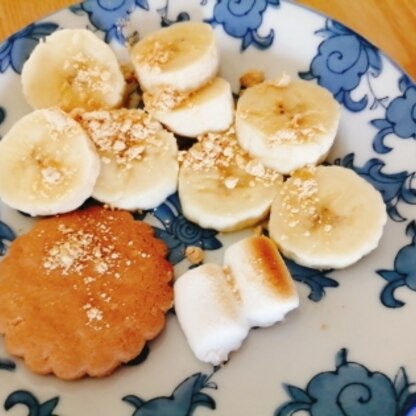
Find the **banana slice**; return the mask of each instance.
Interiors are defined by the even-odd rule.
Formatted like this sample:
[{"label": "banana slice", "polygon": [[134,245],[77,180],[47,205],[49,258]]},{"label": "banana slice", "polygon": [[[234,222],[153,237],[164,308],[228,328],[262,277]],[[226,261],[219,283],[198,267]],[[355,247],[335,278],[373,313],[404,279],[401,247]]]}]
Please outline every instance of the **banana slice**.
[{"label": "banana slice", "polygon": [[53,106],[58,106],[67,112],[75,108],[81,108],[87,110],[116,108],[122,104],[126,85],[123,75],[116,57],[110,47],[89,30],[83,29],[63,29],[54,32],[36,46],[23,67],[21,80],[24,94],[29,104],[34,108],[45,108]]},{"label": "banana slice", "polygon": [[236,115],[236,129],[237,137],[241,146],[252,155],[258,157],[264,165],[274,169],[283,174],[288,174],[294,170],[308,165],[321,163],[326,157],[334,141],[340,118],[340,106],[327,90],[315,84],[301,80],[292,80],[287,76],[283,76],[279,81],[266,81],[247,89],[238,101]]},{"label": "banana slice", "polygon": [[224,265],[229,267],[231,275],[233,275],[241,296],[245,316],[251,327],[264,326],[270,326],[283,319],[288,312],[298,307],[299,299],[294,282],[285,264],[272,240],[262,236],[252,236],[237,242],[227,248],[224,255]]},{"label": "banana slice", "polygon": [[0,197],[7,205],[32,215],[50,215],[67,212],[78,208],[91,194],[100,170],[100,161],[94,147],[86,133],[79,124],[59,109],[44,109],[35,111],[25,116],[16,122],[0,142]]},{"label": "banana slice", "polygon": [[230,352],[239,348],[249,332],[249,326],[244,317],[238,290],[235,286],[234,278],[227,273],[225,269],[218,265],[212,264],[205,264],[189,271],[182,275],[175,283],[174,288],[175,310],[180,325],[192,350],[198,359],[213,365],[218,365],[227,360]]},{"label": "banana slice", "polygon": [[336,166],[321,166],[299,169],[283,184],[272,205],[269,227],[270,235],[285,255],[303,266],[322,269],[346,267],[354,263],[377,247],[387,218],[385,205],[379,192],[352,170]]},{"label": "banana slice", "polygon": [[177,188],[178,165],[176,139],[155,120],[142,110],[134,109],[118,109],[116,110],[79,113],[76,117],[87,132],[96,146],[102,162],[101,172],[93,191],[93,197],[114,207],[128,210],[153,208],[163,202],[167,196],[175,192]]},{"label": "banana slice", "polygon": [[282,180],[281,176],[274,171],[266,168],[258,160],[253,158],[239,147],[233,129],[223,133],[210,133],[200,137],[198,142],[192,146],[184,156],[180,170],[178,190],[183,212],[188,219],[194,221],[202,227],[213,228],[219,231],[228,231],[237,230],[255,224],[266,216]]},{"label": "banana slice", "polygon": [[196,91],[189,93],[180,93],[167,88],[158,89],[154,91],[143,93],[143,99],[146,110],[162,123],[175,133],[183,136],[192,137],[196,137],[210,131],[213,132],[225,131],[229,128],[233,121],[234,103],[230,84],[222,78],[215,78]]},{"label": "banana slice", "polygon": [[219,65],[219,55],[215,40],[214,33],[210,25],[205,23],[188,21],[174,24],[166,28],[161,29],[146,36],[133,47],[130,53],[131,59],[141,86],[145,90],[152,90],[159,86],[164,86],[180,92],[195,90],[207,83],[217,73]]}]

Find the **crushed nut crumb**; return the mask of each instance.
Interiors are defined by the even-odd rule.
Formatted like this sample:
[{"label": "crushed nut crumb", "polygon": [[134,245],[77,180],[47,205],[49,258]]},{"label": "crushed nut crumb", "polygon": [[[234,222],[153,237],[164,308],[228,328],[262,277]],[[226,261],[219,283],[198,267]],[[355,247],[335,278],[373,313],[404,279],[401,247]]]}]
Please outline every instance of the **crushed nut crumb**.
[{"label": "crushed nut crumb", "polygon": [[57,169],[55,169],[51,167],[48,167],[41,169],[41,174],[43,179],[45,183],[54,185],[58,183],[62,178],[62,173]]},{"label": "crushed nut crumb", "polygon": [[95,307],[87,307],[86,310],[87,317],[88,319],[88,323],[92,323],[94,321],[101,321],[103,318],[103,312],[99,309]]},{"label": "crushed nut crumb", "polygon": [[146,110],[153,112],[157,111],[163,112],[171,110],[178,106],[182,103],[189,97],[190,93],[180,92],[169,86],[164,85],[158,87],[151,91],[147,91],[143,93],[143,101],[144,101]]},{"label": "crushed nut crumb", "polygon": [[110,82],[111,74],[108,68],[103,64],[89,57],[82,52],[80,52],[65,61],[63,67],[66,77],[66,83],[63,84],[61,93],[62,93],[63,106],[74,107],[69,103],[74,102],[86,103],[95,108],[100,106],[101,97],[112,92],[112,88]]},{"label": "crushed nut crumb", "polygon": [[225,178],[224,183],[225,187],[229,189],[234,189],[237,185],[239,181],[239,179],[238,177],[230,176]]},{"label": "crushed nut crumb", "polygon": [[149,38],[149,43],[136,55],[136,59],[140,61],[141,65],[147,66],[149,69],[160,70],[163,65],[169,62],[174,53],[174,44],[171,40],[159,41],[153,41]]},{"label": "crushed nut crumb", "polygon": [[[309,127],[302,127],[305,123],[305,119],[314,113],[311,111],[305,111],[305,112],[294,114],[289,117],[286,126],[276,131],[269,139],[270,143],[273,145],[277,145],[289,143],[306,143],[312,141],[319,133],[323,133],[326,131],[325,127],[321,124],[310,125]],[[279,104],[279,111],[284,112],[283,105]]]},{"label": "crushed nut crumb", "polygon": [[283,88],[288,86],[290,84],[291,80],[290,76],[286,73],[281,73],[283,74],[279,77],[275,78],[276,79],[265,81],[269,84],[279,88]]},{"label": "crushed nut crumb", "polygon": [[204,252],[200,247],[194,246],[188,246],[185,251],[186,258],[187,258],[190,263],[194,265],[202,263],[204,259]]},{"label": "crushed nut crumb", "polygon": [[301,235],[305,237],[310,237],[313,229],[317,227],[322,228],[327,235],[332,231],[334,221],[337,221],[337,217],[332,213],[325,206],[321,206],[321,202],[318,192],[318,183],[315,176],[316,166],[309,166],[293,172],[291,177],[283,184],[280,194],[282,197],[282,209],[279,215],[285,217],[285,221],[289,228],[296,228],[301,222],[304,227],[304,222],[298,219],[306,215],[310,222],[310,230],[303,230]]},{"label": "crushed nut crumb", "polygon": [[130,169],[133,165],[133,162],[143,159],[149,146],[161,147],[163,142],[158,137],[158,132],[161,128],[160,124],[143,111],[139,110],[120,109],[111,111],[97,111],[82,113],[77,116],[81,124],[87,132],[97,147],[101,157],[104,163],[111,163],[112,158],[120,166],[126,169]]},{"label": "crushed nut crumb", "polygon": [[[45,248],[45,254],[43,266],[47,273],[49,273],[54,270],[59,270],[64,277],[72,273],[81,274],[83,270],[87,268],[89,264],[92,264],[95,271],[100,274],[104,274],[117,267],[119,253],[114,252],[114,247],[110,245],[103,246],[99,241],[97,236],[92,233],[86,232],[82,230],[74,231],[62,224],[58,225],[58,231],[62,234],[62,238],[58,240],[50,247]],[[84,280],[86,284],[92,282],[94,278],[86,276]]]},{"label": "crushed nut crumb", "polygon": [[60,110],[56,108],[49,109],[44,109],[42,113],[46,120],[53,133],[57,134],[58,133],[69,133],[72,128],[77,127],[73,120]]},{"label": "crushed nut crumb", "polygon": [[182,166],[193,170],[208,171],[213,169],[219,171],[223,184],[229,189],[233,189],[237,184],[239,175],[230,175],[231,169],[239,169],[244,174],[253,179],[253,186],[255,186],[255,181],[260,181],[266,185],[271,185],[282,179],[280,175],[272,169],[266,167],[258,160],[252,157],[240,147],[237,141],[233,127],[226,132],[218,133],[208,133],[198,137],[198,142],[193,145],[186,153],[181,153]]}]

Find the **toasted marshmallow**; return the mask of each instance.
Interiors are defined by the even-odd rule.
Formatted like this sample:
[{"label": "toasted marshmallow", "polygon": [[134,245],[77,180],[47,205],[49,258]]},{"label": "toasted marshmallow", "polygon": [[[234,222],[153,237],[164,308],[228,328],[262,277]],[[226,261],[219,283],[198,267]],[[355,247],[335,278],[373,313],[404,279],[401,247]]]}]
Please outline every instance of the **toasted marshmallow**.
[{"label": "toasted marshmallow", "polygon": [[286,314],[299,305],[299,299],[294,282],[284,262],[272,240],[266,237],[254,236],[242,240],[228,247],[224,256],[224,264],[229,267],[231,276],[233,275],[240,292],[244,312],[250,326],[269,326],[283,319]]},{"label": "toasted marshmallow", "polygon": [[195,356],[200,360],[214,365],[218,365],[227,360],[230,352],[239,348],[249,332],[249,326],[243,314],[239,292],[232,276],[228,274],[226,269],[218,265],[206,264],[190,270],[181,276],[174,285],[175,310],[180,325]]}]

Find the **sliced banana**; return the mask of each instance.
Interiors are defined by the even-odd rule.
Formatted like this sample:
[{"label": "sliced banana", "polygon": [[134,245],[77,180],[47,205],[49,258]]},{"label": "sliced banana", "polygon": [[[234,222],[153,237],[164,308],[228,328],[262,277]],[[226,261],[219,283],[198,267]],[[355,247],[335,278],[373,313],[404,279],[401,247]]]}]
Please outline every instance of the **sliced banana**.
[{"label": "sliced banana", "polygon": [[116,57],[110,47],[89,30],[83,29],[62,29],[51,34],[36,46],[23,67],[21,80],[24,94],[29,104],[36,109],[57,106],[67,111],[77,108],[88,110],[117,108],[122,104],[126,85],[123,75]]},{"label": "sliced banana", "polygon": [[143,99],[146,110],[173,132],[180,135],[190,137],[196,137],[210,131],[213,132],[225,131],[229,128],[233,121],[234,113],[234,103],[230,84],[223,79],[217,77],[196,91],[189,93],[179,93],[168,88],[157,89],[151,92],[144,92]]},{"label": "sliced banana", "polygon": [[79,113],[76,117],[87,132],[96,146],[102,162],[101,171],[92,194],[95,199],[114,207],[128,210],[153,208],[164,201],[166,197],[175,192],[177,188],[178,164],[176,139],[155,120],[142,110],[134,109],[118,109],[114,110]]},{"label": "sliced banana", "polygon": [[188,21],[174,24],[166,28],[161,29],[146,36],[131,49],[130,56],[141,86],[145,90],[151,90],[157,87],[164,86],[181,92],[195,90],[204,85],[217,74],[219,63],[219,55],[215,40],[214,33],[210,25],[205,23]]},{"label": "sliced banana", "polygon": [[35,111],[25,116],[16,122],[0,142],[0,196],[5,204],[34,216],[39,215],[49,215],[71,211],[79,207],[91,194],[100,170],[100,161],[93,144],[86,133],[79,124],[59,109],[44,109]]},{"label": "sliced banana", "polygon": [[249,326],[244,317],[238,291],[235,287],[233,277],[228,274],[225,269],[218,265],[212,264],[205,264],[189,271],[182,275],[175,283],[174,288],[175,310],[180,325],[192,350],[198,359],[213,365],[218,365],[227,360],[230,352],[239,348],[249,331]]},{"label": "sliced banana", "polygon": [[285,255],[302,265],[318,269],[347,267],[369,253],[377,247],[387,218],[385,205],[379,192],[352,170],[336,166],[320,166],[297,170],[287,181],[282,184],[272,206],[269,227],[269,234]]},{"label": "sliced banana", "polygon": [[261,162],[250,156],[238,145],[233,129],[223,133],[210,133],[200,137],[198,142],[194,144],[184,156],[180,170],[178,190],[183,212],[188,219],[206,228],[213,228],[220,231],[234,231],[255,224],[267,215],[282,180],[281,176],[274,171],[263,166]]},{"label": "sliced banana", "polygon": [[285,264],[272,240],[263,236],[252,236],[239,241],[226,249],[224,256],[224,265],[228,266],[238,288],[243,306],[244,314],[251,327],[264,326],[270,326],[283,319],[288,312],[298,307],[299,299],[294,282]]},{"label": "sliced banana", "polygon": [[317,164],[322,162],[326,157],[333,144],[338,127],[340,116],[340,106],[327,90],[313,83],[301,80],[292,80],[287,76],[283,76],[280,80],[263,82],[245,90],[238,102],[236,114],[236,129],[237,137],[241,146],[252,155],[257,157],[267,166],[274,169],[283,174],[288,174],[292,171],[310,164]]}]

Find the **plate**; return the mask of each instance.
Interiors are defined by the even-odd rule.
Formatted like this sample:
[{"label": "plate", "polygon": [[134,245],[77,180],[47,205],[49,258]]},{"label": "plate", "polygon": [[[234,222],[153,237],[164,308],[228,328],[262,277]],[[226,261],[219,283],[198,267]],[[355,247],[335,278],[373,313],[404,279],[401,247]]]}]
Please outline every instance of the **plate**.
[{"label": "plate", "polygon": [[[340,24],[293,3],[282,0],[243,1],[231,0],[206,1],[88,0],[33,23],[0,44],[0,134],[4,135],[13,122],[30,110],[22,95],[19,76],[25,59],[40,39],[61,27],[88,27],[112,45],[122,60],[124,37],[141,36],[162,26],[189,19],[209,22],[214,28],[221,51],[221,73],[237,88],[239,74],[254,67],[263,69],[269,78],[284,72],[319,84],[329,89],[343,107],[338,138],[328,161],[353,169],[380,190],[386,204],[389,219],[379,248],[354,266],[341,270],[315,270],[288,263],[300,293],[301,305],[282,322],[270,328],[253,330],[239,351],[234,353],[227,364],[215,369],[196,360],[187,345],[173,313],[169,315],[164,333],[148,346],[145,353],[107,378],[63,382],[51,376],[37,376],[27,371],[22,361],[8,355],[0,340],[0,404],[9,415],[148,415],[266,415],[285,416],[297,414],[319,416],[364,415],[410,415],[416,412],[416,382],[414,318],[416,314],[416,87],[410,79],[369,42]],[[183,252],[188,245],[199,245],[205,250],[208,261],[220,261],[224,246],[243,234],[224,235],[197,227],[182,216],[177,197],[173,195],[158,208],[142,216],[155,227],[156,234],[168,242],[171,260],[179,273],[189,267]],[[14,237],[30,227],[32,220],[5,206],[0,207],[0,248],[3,255]]]}]

